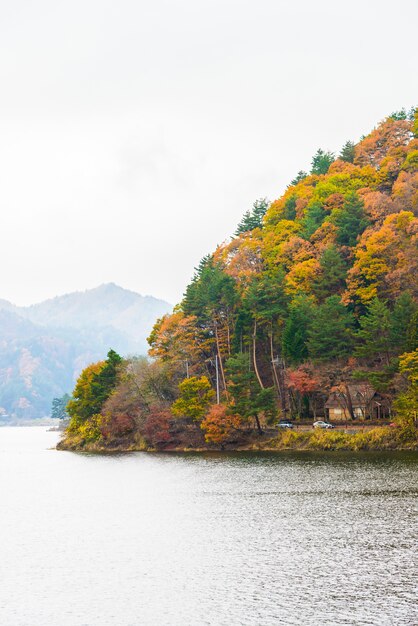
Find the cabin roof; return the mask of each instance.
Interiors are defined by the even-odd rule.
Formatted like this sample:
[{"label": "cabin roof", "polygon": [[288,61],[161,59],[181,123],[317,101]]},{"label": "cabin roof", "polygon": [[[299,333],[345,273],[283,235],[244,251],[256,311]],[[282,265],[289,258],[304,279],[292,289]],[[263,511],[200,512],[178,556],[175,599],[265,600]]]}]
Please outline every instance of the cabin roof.
[{"label": "cabin roof", "polygon": [[[367,383],[350,383],[347,385],[351,398],[353,408],[364,407],[373,399],[376,394],[375,389]],[[345,408],[345,400],[347,396],[345,390],[337,391],[339,390],[333,390],[330,394],[325,404],[325,408]]]}]

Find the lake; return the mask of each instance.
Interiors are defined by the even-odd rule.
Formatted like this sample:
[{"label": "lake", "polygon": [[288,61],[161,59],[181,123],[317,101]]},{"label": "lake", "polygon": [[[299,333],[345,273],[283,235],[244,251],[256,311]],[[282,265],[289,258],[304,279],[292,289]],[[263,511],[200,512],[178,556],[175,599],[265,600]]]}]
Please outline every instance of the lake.
[{"label": "lake", "polygon": [[417,549],[417,455],[412,453],[372,454],[167,454],[138,453],[118,456],[85,455],[53,450],[59,435],[41,428],[0,428],[0,624],[6,626],[236,626],[269,626],[277,624],[301,626],[352,625],[401,626],[418,624],[416,586],[418,566]]}]

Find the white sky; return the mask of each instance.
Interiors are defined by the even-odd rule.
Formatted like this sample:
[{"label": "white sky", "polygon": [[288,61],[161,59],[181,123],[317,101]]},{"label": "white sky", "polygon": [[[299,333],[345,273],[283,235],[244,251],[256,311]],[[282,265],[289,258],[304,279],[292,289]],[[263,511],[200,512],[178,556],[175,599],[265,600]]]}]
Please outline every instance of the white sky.
[{"label": "white sky", "polygon": [[418,104],[417,45],[418,1],[348,0],[146,0],[3,0],[0,4],[0,264],[2,271],[0,296],[19,304],[27,304],[70,291],[89,288],[110,281],[142,293],[178,302],[200,258],[231,235],[245,210],[259,197],[277,198],[299,169],[308,169],[311,157],[318,147],[338,151],[347,138],[355,140],[394,110]]}]

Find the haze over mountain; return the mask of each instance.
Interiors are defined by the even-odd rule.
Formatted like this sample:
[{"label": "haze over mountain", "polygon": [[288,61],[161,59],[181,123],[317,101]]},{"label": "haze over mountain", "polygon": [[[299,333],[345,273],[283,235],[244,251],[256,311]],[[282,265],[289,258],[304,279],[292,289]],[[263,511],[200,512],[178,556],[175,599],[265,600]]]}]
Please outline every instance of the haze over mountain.
[{"label": "haze over mountain", "polygon": [[48,415],[52,398],[70,392],[79,373],[86,364],[104,357],[111,346],[123,355],[132,354],[145,354],[147,350],[146,338],[156,319],[171,309],[171,304],[150,296],[143,296],[110,283],[90,290],[68,294],[26,307],[20,307],[0,298],[0,413],[13,418],[34,418]]}]

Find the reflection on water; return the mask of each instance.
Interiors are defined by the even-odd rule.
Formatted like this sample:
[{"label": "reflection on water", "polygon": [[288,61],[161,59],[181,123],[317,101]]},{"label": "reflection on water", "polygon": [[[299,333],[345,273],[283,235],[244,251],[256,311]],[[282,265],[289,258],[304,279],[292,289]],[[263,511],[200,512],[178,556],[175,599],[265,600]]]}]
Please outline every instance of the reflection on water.
[{"label": "reflection on water", "polygon": [[58,436],[38,428],[1,428],[0,433],[0,624],[7,626],[189,626],[353,625],[401,626],[418,624],[415,590],[417,566],[416,535],[417,456],[413,454],[359,455],[336,454],[218,455],[161,455],[91,456],[50,450]]}]

